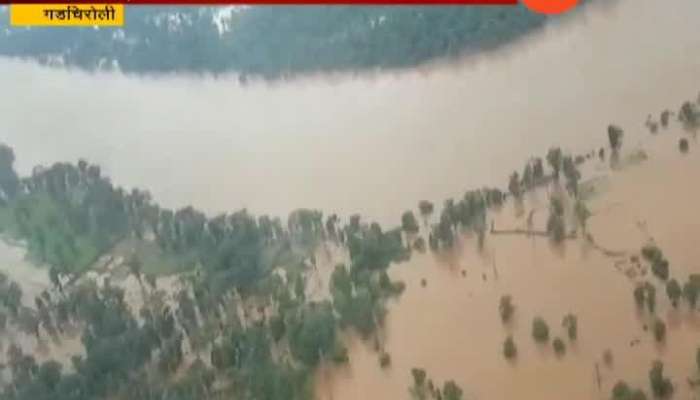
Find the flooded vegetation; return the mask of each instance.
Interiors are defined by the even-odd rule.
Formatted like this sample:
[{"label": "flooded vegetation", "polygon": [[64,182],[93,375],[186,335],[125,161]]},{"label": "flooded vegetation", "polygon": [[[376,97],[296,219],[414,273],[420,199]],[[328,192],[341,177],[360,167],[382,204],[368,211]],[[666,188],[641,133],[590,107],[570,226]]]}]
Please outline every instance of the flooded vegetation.
[{"label": "flooded vegetation", "polygon": [[[106,112],[93,105],[101,130],[52,106],[40,119],[9,115],[0,153],[0,229],[3,235],[0,304],[4,399],[359,399],[446,399],[574,398],[595,399],[693,398],[700,380],[697,301],[700,296],[698,193],[693,183],[700,166],[695,137],[700,126],[700,68],[698,26],[686,16],[700,7],[689,0],[670,11],[651,0],[588,8],[584,15],[476,65],[436,66],[424,77],[415,72],[330,83],[310,80],[241,88],[230,81],[172,77],[152,80],[45,70],[34,66],[20,72],[17,63],[0,63],[7,75],[46,76],[70,99],[87,98],[75,81],[104,84]],[[627,49],[631,38],[669,44],[662,58],[657,47]],[[59,120],[71,127],[48,139],[40,134]],[[236,107],[236,113],[203,107],[216,98]],[[198,105],[203,112],[173,113],[174,108]],[[546,59],[569,63],[571,71],[546,65]],[[38,108],[48,100],[30,95],[26,103]],[[272,104],[280,111],[274,119],[263,115]],[[128,123],[114,123],[128,112]],[[588,51],[601,54],[587,62]],[[668,79],[654,79],[660,70]]]}]

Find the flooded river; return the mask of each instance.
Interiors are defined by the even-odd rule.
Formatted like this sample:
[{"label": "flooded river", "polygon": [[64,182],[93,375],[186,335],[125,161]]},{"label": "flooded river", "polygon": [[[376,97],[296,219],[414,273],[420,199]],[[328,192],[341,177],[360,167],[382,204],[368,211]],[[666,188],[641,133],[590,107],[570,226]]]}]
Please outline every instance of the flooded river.
[{"label": "flooded river", "polygon": [[[646,115],[697,97],[700,86],[700,23],[700,1],[623,0],[604,7],[593,7],[578,16],[490,56],[449,66],[436,65],[413,71],[354,78],[310,78],[288,83],[238,85],[236,80],[187,77],[133,78],[115,74],[90,74],[49,69],[12,61],[0,61],[0,84],[10,96],[0,98],[1,140],[15,146],[19,168],[26,173],[35,164],[86,157],[100,164],[120,185],[148,187],[157,199],[170,206],[193,204],[213,213],[241,207],[281,215],[296,207],[311,207],[347,214],[357,212],[387,224],[397,224],[400,213],[423,199],[441,201],[483,184],[505,186],[507,175],[534,154],[542,154],[553,144],[579,153],[605,144],[605,126],[613,121],[626,128],[625,148],[641,145],[651,154],[649,162],[611,175],[610,190],[591,201],[590,233],[606,248],[636,252],[651,235],[670,259],[672,274],[682,280],[689,272],[700,272],[700,249],[694,240],[700,233],[697,184],[700,156],[695,148],[684,158],[676,152],[678,131],[651,138],[643,126]],[[662,287],[657,288],[659,314],[670,324],[666,343],[658,346],[643,328],[649,317],[637,313],[632,295],[635,280],[615,269],[614,261],[579,241],[568,242],[564,252],[552,250],[544,239],[489,235],[483,255],[469,239],[453,263],[438,262],[431,255],[415,256],[410,262],[392,267],[391,274],[407,283],[406,293],[389,308],[385,345],[392,358],[392,368],[381,371],[376,354],[362,342],[351,345],[351,366],[320,373],[318,399],[407,399],[411,367],[423,367],[438,383],[452,378],[463,387],[468,399],[605,399],[618,378],[648,390],[648,370],[652,359],[663,358],[681,399],[691,396],[685,378],[695,375],[694,356],[700,341],[700,321],[685,309],[671,310]],[[560,320],[571,311],[579,317],[579,340],[560,358],[532,342],[529,325],[536,314],[548,320],[553,336],[565,336]],[[504,328],[498,315],[498,300],[502,294],[512,294],[516,308],[515,322]],[[504,361],[501,344],[508,333],[513,335],[520,353],[515,364]],[[523,225],[508,204],[496,218],[497,226]],[[615,357],[611,368],[602,363],[602,353],[609,348]],[[546,206],[546,195],[542,193],[526,207]]]},{"label": "flooded river", "polygon": [[[392,356],[392,367],[387,370],[380,369],[377,353],[368,344],[353,342],[350,366],[319,373],[318,399],[345,400],[367,398],[397,399],[409,398],[408,389],[412,382],[410,368],[425,368],[438,384],[452,378],[464,388],[467,399],[608,399],[613,386],[620,378],[649,392],[648,373],[652,360],[661,359],[672,377],[679,398],[691,398],[687,378],[696,378],[695,351],[700,345],[700,319],[683,306],[676,310],[671,307],[663,285],[651,276],[631,278],[615,266],[620,259],[607,257],[579,240],[568,242],[564,248],[554,252],[547,239],[512,236],[488,235],[484,253],[478,253],[475,240],[464,239],[463,248],[451,262],[435,259],[433,255],[414,256],[410,262],[392,267],[393,275],[407,283],[407,290],[398,301],[390,306],[384,348]],[[652,237],[670,259],[672,276],[683,282],[689,273],[700,273],[700,251],[695,243],[700,230],[700,212],[695,204],[700,194],[692,183],[700,170],[700,153],[682,157],[677,150],[677,134],[666,134],[649,144],[650,161],[611,175],[610,189],[592,200],[589,231],[597,242],[607,248],[633,255]],[[657,284],[657,315],[669,325],[666,343],[658,344],[644,326],[654,320],[649,315],[637,312],[632,293],[636,283],[647,279]],[[550,326],[551,337],[560,337],[567,342],[567,355],[558,358],[550,346],[536,345],[531,335],[532,318],[542,316]],[[495,226],[502,228],[526,227],[525,217],[515,218],[514,206],[510,203],[495,218]],[[503,326],[498,311],[499,298],[507,294],[513,296],[516,312],[514,322]],[[570,312],[578,316],[580,338],[572,343],[567,338],[561,320]],[[518,357],[514,363],[506,361],[502,353],[503,339],[512,334],[518,347]],[[546,192],[526,201],[526,210],[539,209],[546,202]],[[603,352],[612,351],[614,361],[611,367],[604,366]],[[544,215],[534,228],[544,229]],[[426,288],[421,287],[421,279],[427,280]]]},{"label": "flooded river", "polygon": [[192,204],[212,212],[248,207],[252,211],[284,215],[296,207],[310,207],[347,214],[357,212],[384,223],[397,224],[401,212],[424,198],[438,201],[483,184],[506,186],[506,176],[533,154],[541,154],[553,143],[578,151],[603,143],[605,127],[611,120],[631,129],[641,128],[646,114],[696,96],[700,83],[700,27],[691,16],[700,14],[700,3],[694,0],[676,0],[671,4],[656,0],[622,0],[601,8],[592,8],[578,16],[488,57],[465,60],[462,64],[356,78],[313,78],[275,85],[251,84],[243,89],[235,79],[203,79],[192,77],[133,78],[115,74],[68,72],[8,61],[0,61],[0,85],[7,94],[0,99],[1,139],[15,146],[20,169],[26,173],[33,165],[86,157],[103,165],[106,172],[122,185],[147,187],[168,206]]}]

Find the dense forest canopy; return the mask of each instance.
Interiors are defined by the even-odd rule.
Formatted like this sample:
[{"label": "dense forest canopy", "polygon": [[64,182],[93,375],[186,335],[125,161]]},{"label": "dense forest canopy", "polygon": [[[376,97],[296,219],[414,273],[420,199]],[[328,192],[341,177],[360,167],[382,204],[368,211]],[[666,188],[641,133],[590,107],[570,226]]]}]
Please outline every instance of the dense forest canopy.
[{"label": "dense forest canopy", "polygon": [[125,29],[54,28],[8,29],[7,10],[0,10],[0,55],[35,59],[45,63],[81,67],[89,70],[117,68],[125,72],[140,73],[178,72],[216,73],[234,71],[247,75],[275,78],[322,71],[350,71],[379,68],[397,68],[413,66],[439,57],[451,57],[504,44],[544,25],[548,18],[534,13],[521,6],[374,7],[315,6],[311,7],[254,7],[232,8],[192,7],[132,7],[127,9]]}]

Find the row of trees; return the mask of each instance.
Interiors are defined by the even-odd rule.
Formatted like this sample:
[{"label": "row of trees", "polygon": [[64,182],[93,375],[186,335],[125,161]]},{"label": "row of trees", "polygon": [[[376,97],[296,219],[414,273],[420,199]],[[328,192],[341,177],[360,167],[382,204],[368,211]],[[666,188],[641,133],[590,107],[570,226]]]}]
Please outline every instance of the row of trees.
[{"label": "row of trees", "polygon": [[[664,365],[661,361],[657,360],[653,362],[649,372],[649,380],[651,391],[655,398],[665,399],[671,397],[674,391],[674,386],[670,379],[664,375]],[[618,381],[614,386],[612,390],[612,400],[645,400],[648,398],[646,394],[643,390],[630,387],[625,381]]]},{"label": "row of trees", "polygon": [[[410,67],[439,57],[454,57],[463,53],[481,51],[513,40],[544,25],[546,17],[533,13],[523,6],[515,7],[496,6],[483,8],[463,7],[438,8],[428,7],[318,7],[252,7],[229,13],[230,19],[221,18],[222,9],[214,7],[156,7],[132,10],[121,35],[85,29],[56,32],[12,29],[0,23],[0,54],[7,56],[29,57],[43,61],[60,54],[65,64],[90,70],[118,65],[123,71],[134,73],[184,72],[206,73],[239,72],[242,76],[253,75],[272,79],[305,73]],[[227,28],[221,33],[221,24]]]}]

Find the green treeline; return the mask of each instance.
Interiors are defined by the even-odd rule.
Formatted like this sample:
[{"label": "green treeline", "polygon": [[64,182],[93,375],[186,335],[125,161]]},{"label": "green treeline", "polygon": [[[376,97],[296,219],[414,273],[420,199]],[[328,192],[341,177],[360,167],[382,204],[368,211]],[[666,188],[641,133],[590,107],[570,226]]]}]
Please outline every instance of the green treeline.
[{"label": "green treeline", "polygon": [[509,42],[544,25],[548,18],[532,12],[521,6],[383,7],[314,6],[310,7],[250,7],[233,12],[222,34],[215,20],[223,9],[207,7],[134,7],[128,9],[125,28],[121,30],[61,28],[1,29],[8,25],[7,14],[0,11],[0,55],[37,59],[49,63],[59,55],[65,64],[91,70],[111,67],[116,63],[122,71],[135,73],[186,72],[220,73],[228,71],[271,79],[306,73],[334,71],[356,71],[368,69],[410,67],[430,60],[489,49]]}]

